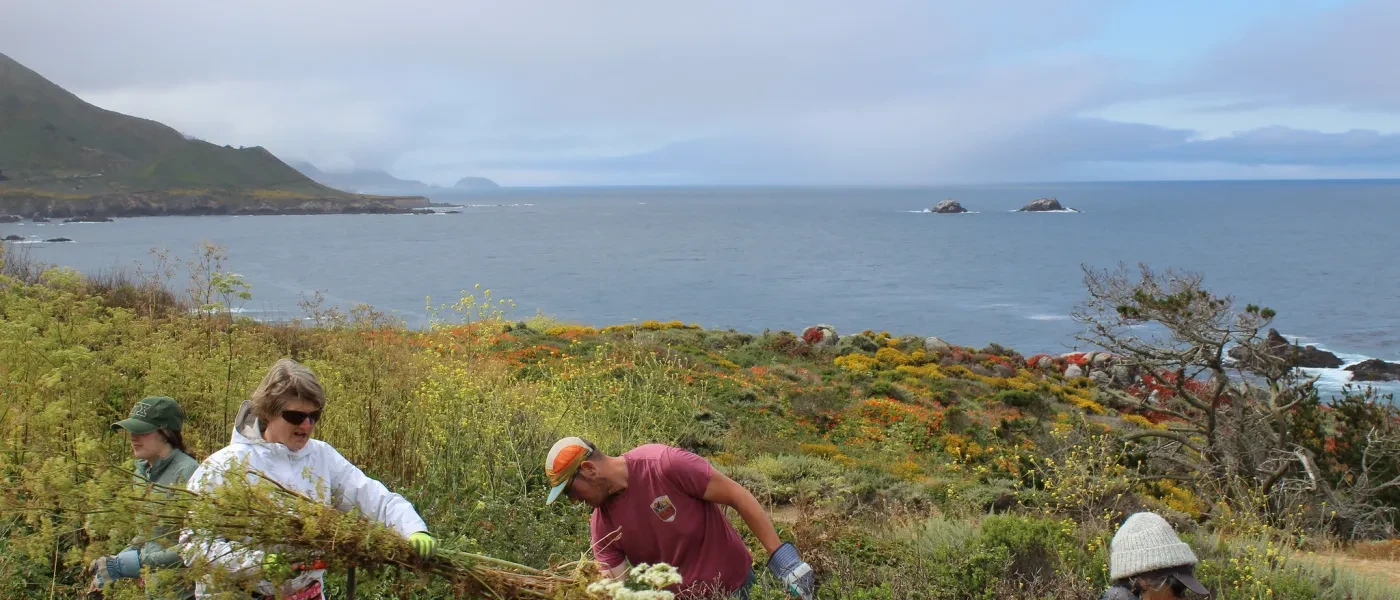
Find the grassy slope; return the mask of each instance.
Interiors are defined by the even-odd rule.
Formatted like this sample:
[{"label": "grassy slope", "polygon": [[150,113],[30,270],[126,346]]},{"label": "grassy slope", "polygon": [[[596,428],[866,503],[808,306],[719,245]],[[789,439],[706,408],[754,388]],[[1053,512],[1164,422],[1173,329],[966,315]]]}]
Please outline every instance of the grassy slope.
[{"label": "grassy slope", "polygon": [[238,188],[277,188],[300,187],[308,190],[317,189],[329,194],[336,194],[334,190],[320,186],[260,147],[233,149],[195,140],[178,149],[162,153],[127,176],[132,183],[180,188],[197,187]]},{"label": "grassy slope", "polygon": [[[102,489],[75,485],[100,477],[93,465],[123,460],[125,442],[105,429],[144,394],[168,394],[180,399],[190,416],[184,435],[198,456],[206,456],[228,440],[228,418],[275,358],[293,355],[316,370],[331,398],[317,435],[412,500],[447,545],[539,565],[576,558],[587,547],[586,516],[576,507],[542,505],[547,487],[540,462],[558,435],[583,434],[613,453],[651,441],[681,445],[705,455],[781,515],[781,530],[821,572],[829,598],[1079,598],[1093,596],[1105,582],[1106,545],[1114,519],[1141,507],[1160,511],[1176,519],[1202,559],[1201,579],[1224,592],[1218,598],[1339,598],[1356,589],[1381,599],[1395,590],[1347,578],[1320,578],[1313,563],[1285,558],[1298,537],[1243,515],[1198,528],[1191,519],[1201,502],[1177,487],[1131,483],[1117,448],[1101,434],[1152,424],[1114,415],[1095,402],[1093,383],[1024,367],[1024,359],[1001,349],[925,352],[919,339],[871,333],[834,348],[814,347],[787,333],[752,335],[655,322],[600,330],[533,319],[524,326],[505,320],[489,293],[467,298],[428,331],[411,331],[372,311],[347,314],[313,308],[314,326],[271,325],[219,317],[145,315],[156,296],[107,282],[97,288],[72,275],[51,275],[47,286],[0,282],[0,383],[9,407],[0,420],[0,506],[80,506]],[[47,597],[52,577],[59,587],[82,584],[78,569],[93,555],[120,547],[126,537],[116,532],[81,540],[65,535],[83,516],[44,509],[0,528],[0,597]],[[396,597],[394,574],[361,574],[360,598]],[[53,571],[55,546],[67,550]]]},{"label": "grassy slope", "polygon": [[10,180],[0,185],[11,189],[84,196],[109,191],[137,191],[197,188],[233,190],[281,189],[298,191],[326,198],[353,196],[315,183],[260,147],[236,149],[188,139],[174,129],[157,122],[118,113],[95,107],[0,53],[0,168]]},{"label": "grassy slope", "polygon": [[86,174],[130,168],[150,160],[163,153],[183,147],[187,142],[180,133],[162,124],[105,110],[91,105],[0,53],[0,133],[0,163],[13,180],[55,174]]}]

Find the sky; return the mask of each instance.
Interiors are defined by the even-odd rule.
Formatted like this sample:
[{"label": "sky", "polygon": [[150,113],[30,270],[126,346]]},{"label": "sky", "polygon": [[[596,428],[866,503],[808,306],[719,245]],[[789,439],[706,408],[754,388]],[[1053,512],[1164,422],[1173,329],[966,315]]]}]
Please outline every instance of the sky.
[{"label": "sky", "polygon": [[1,0],[0,50],[97,106],[164,122],[193,137],[236,146],[264,146],[285,160],[306,160],[325,170],[380,168],[402,177],[447,185],[466,175],[491,177],[504,185],[905,185],[1037,181],[1400,177],[1400,80],[1392,66],[1400,47],[1400,2],[1361,0],[950,0],[780,1],[535,0],[515,2],[456,0],[241,0],[235,3],[176,0]]}]

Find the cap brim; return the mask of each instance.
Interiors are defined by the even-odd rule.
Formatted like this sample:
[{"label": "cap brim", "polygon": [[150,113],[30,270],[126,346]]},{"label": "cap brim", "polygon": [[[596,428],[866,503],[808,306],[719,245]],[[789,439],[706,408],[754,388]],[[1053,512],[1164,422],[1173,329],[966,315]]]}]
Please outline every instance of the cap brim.
[{"label": "cap brim", "polygon": [[158,429],[156,425],[134,418],[129,418],[113,424],[111,428],[114,432],[118,429],[124,429],[131,433],[140,434],[144,434],[152,432]]},{"label": "cap brim", "polygon": [[1190,573],[1177,573],[1173,576],[1189,589],[1198,594],[1205,596],[1209,595],[1209,590],[1202,584]]},{"label": "cap brim", "polygon": [[552,488],[546,502],[547,505],[554,503],[568,486],[572,479],[570,478]]}]

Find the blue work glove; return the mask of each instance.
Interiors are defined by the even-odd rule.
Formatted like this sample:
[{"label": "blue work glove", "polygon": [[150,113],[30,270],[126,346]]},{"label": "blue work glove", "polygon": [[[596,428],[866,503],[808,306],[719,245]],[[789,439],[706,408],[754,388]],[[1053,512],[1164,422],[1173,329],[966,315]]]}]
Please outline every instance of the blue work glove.
[{"label": "blue work glove", "polygon": [[408,539],[415,552],[422,558],[431,558],[436,552],[438,544],[437,540],[426,532],[421,531],[411,534]]},{"label": "blue work glove", "polygon": [[105,556],[94,561],[92,569],[100,585],[104,585],[120,578],[136,578],[141,576],[141,567],[139,549],[127,549],[115,555]]},{"label": "blue work glove", "polygon": [[815,596],[815,574],[811,567],[801,559],[795,546],[790,543],[785,543],[773,552],[768,561],[768,568],[772,574],[782,582],[791,595],[802,600],[813,600]]}]

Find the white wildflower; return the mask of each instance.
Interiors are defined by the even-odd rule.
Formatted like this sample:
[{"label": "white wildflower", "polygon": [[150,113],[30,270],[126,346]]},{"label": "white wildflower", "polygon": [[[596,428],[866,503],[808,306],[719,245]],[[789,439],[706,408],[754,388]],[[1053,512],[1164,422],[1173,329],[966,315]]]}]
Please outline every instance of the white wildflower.
[{"label": "white wildflower", "polygon": [[682,578],[677,569],[670,565],[661,563],[653,565],[640,565],[641,569],[636,568],[632,569],[632,577],[638,581],[659,590],[682,582]]},{"label": "white wildflower", "polygon": [[604,581],[597,581],[590,584],[586,590],[589,594],[597,594],[604,595],[608,597],[615,597],[617,591],[623,588],[624,584],[620,581],[614,580],[608,580]]},{"label": "white wildflower", "polygon": [[650,587],[650,590],[631,590],[621,581],[611,580],[591,583],[586,590],[589,594],[597,595],[614,600],[673,600],[674,594],[662,589],[682,582],[682,578],[676,568],[662,563],[651,565],[645,563],[634,566],[628,573],[629,577],[639,583]]}]

